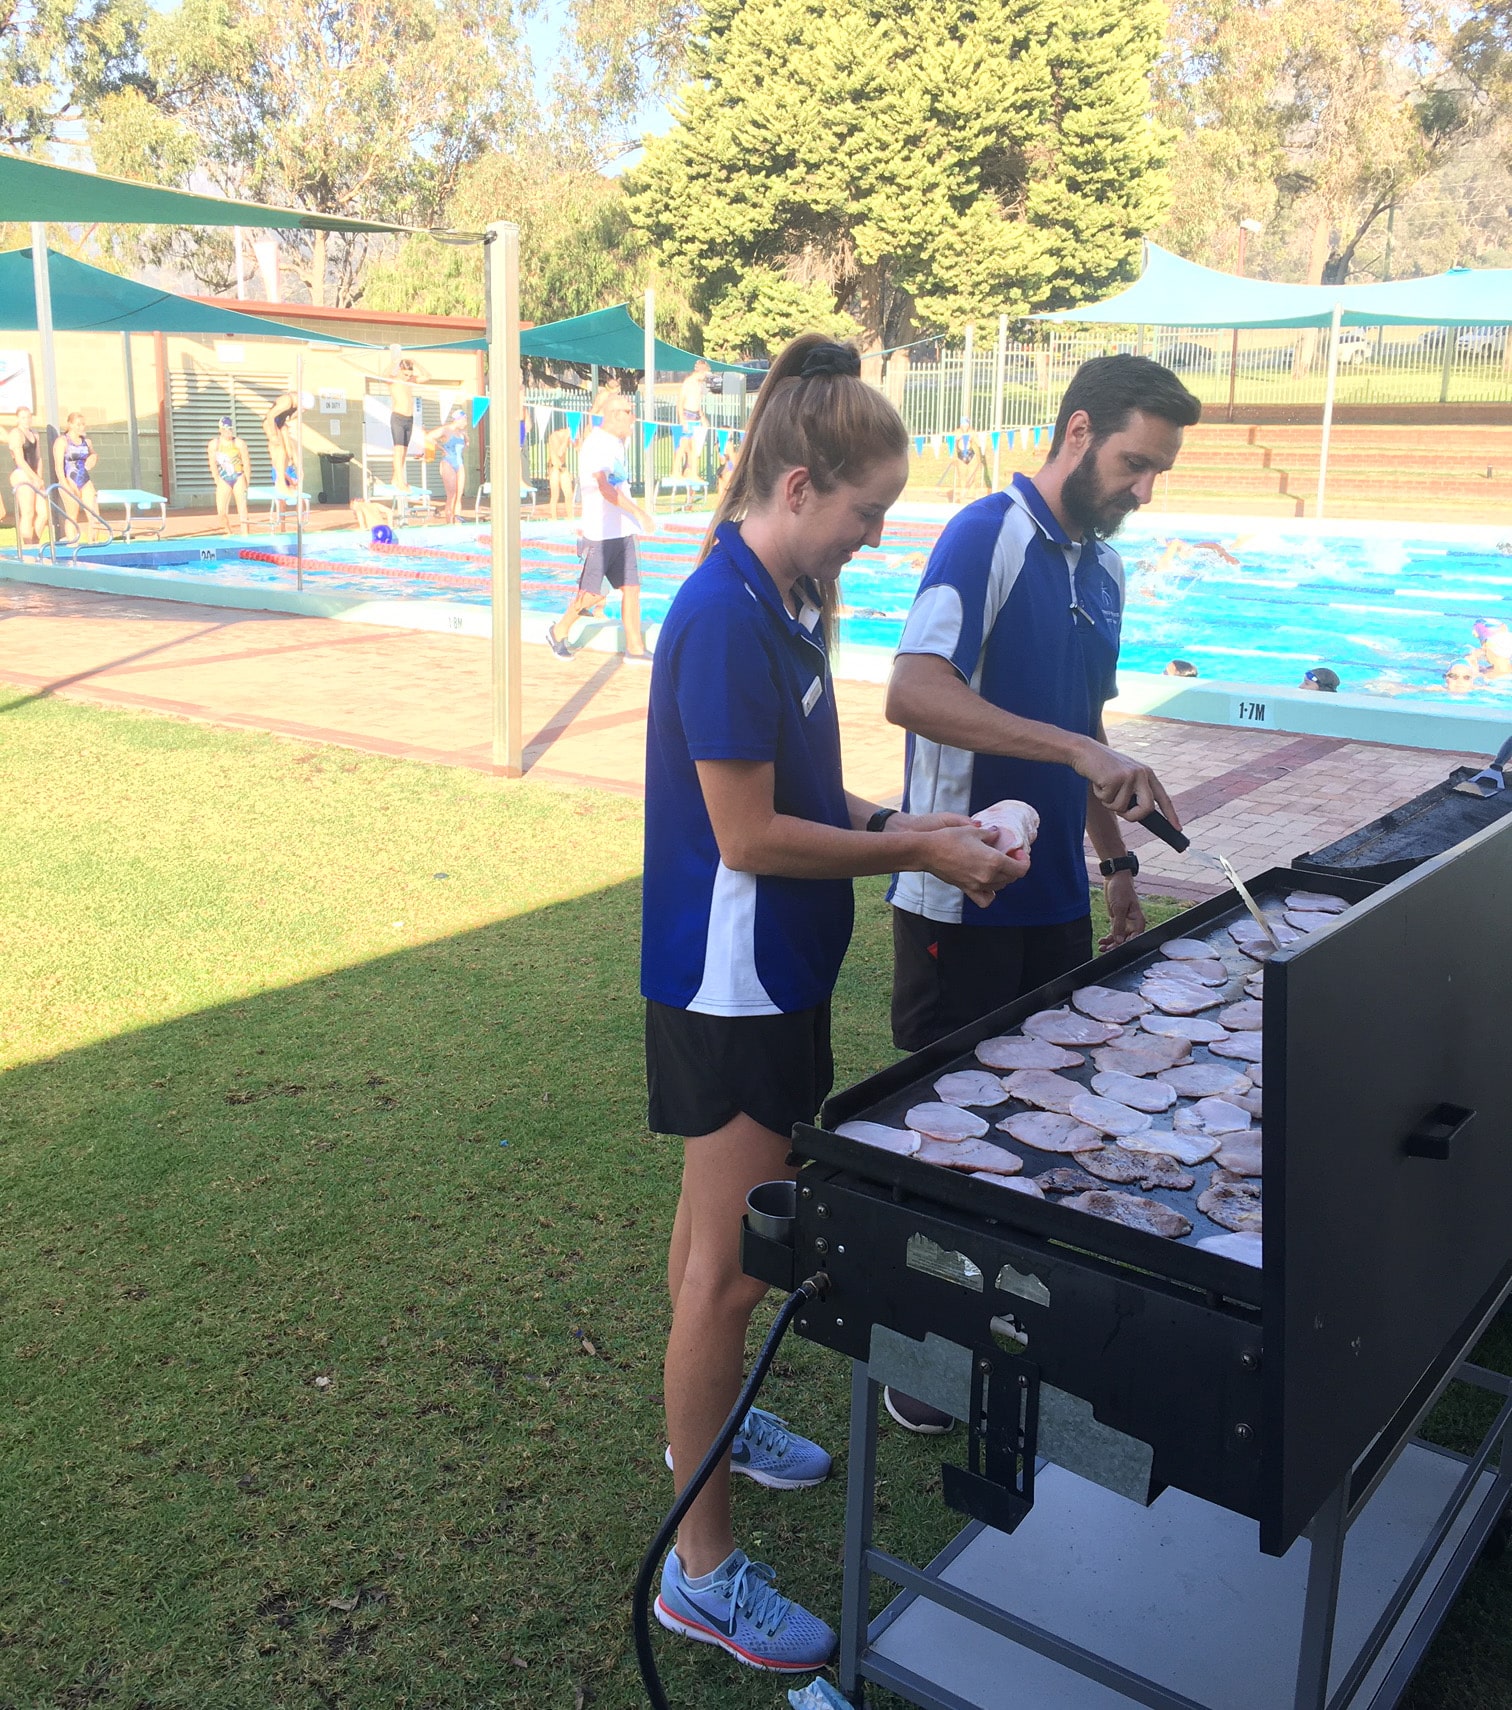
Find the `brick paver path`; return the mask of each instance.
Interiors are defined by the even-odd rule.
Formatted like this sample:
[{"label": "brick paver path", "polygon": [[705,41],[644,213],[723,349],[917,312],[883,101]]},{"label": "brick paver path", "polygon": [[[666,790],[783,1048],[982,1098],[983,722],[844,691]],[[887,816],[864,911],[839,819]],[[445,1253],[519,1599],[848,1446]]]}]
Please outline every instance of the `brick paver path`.
[{"label": "brick paver path", "polygon": [[[29,695],[56,694],[438,763],[490,770],[488,646],[484,640],[0,582],[0,682],[0,709]],[[1256,873],[1326,844],[1443,778],[1451,767],[1481,757],[1109,714],[1112,742],[1154,765],[1198,846],[1228,855],[1242,873]],[[560,662],[542,647],[525,648],[526,761],[530,777],[640,793],[649,672],[598,653]],[[886,723],[880,685],[846,682],[837,685],[850,789],[876,800],[896,800],[902,777],[903,734]],[[1212,893],[1204,870],[1132,826],[1128,838],[1146,868],[1145,889],[1191,899]]]}]

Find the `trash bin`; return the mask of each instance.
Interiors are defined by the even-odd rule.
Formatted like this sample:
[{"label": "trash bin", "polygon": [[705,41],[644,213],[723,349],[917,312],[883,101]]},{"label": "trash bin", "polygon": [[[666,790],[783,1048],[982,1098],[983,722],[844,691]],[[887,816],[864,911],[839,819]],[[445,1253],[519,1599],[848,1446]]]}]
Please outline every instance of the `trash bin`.
[{"label": "trash bin", "polygon": [[319,503],[340,506],[350,505],[351,500],[350,467],[354,454],[338,451],[319,453],[322,489],[318,497]]}]

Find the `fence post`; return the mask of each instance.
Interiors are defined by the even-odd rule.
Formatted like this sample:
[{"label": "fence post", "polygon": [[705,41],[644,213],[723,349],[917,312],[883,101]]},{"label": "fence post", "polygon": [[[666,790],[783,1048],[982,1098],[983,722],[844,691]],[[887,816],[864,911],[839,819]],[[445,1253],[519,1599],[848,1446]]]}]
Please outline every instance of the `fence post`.
[{"label": "fence post", "polygon": [[993,486],[995,491],[1001,486],[1000,471],[1002,430],[1004,426],[1004,412],[1008,316],[1000,314],[999,318],[995,365],[993,398],[992,425],[994,433],[993,454]]},{"label": "fence post", "polygon": [[973,357],[974,353],[974,325],[968,324],[965,330],[963,356],[960,419],[974,430],[975,425],[973,405],[974,393]]},{"label": "fence post", "polygon": [[1315,508],[1316,517],[1321,518],[1324,514],[1327,474],[1333,420],[1338,363],[1338,343],[1343,305],[1337,301],[1333,307],[1330,328],[1328,361]]}]

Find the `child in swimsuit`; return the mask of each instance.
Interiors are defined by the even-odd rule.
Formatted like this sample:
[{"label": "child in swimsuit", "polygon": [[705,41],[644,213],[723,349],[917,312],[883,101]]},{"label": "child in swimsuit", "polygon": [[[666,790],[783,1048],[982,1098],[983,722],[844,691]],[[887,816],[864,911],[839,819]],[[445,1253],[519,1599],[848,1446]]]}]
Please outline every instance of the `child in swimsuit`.
[{"label": "child in swimsuit", "polygon": [[98,500],[91,472],[96,460],[96,453],[85,431],[82,412],[74,411],[66,419],[65,432],[55,443],[53,450],[54,468],[67,521],[68,539],[82,538],[86,510],[91,515],[97,512]]},{"label": "child in swimsuit", "polygon": [[217,437],[209,441],[207,447],[207,462],[215,490],[217,513],[221,526],[229,532],[229,516],[232,499],[236,503],[241,533],[250,533],[247,491],[249,482],[250,454],[244,441],[237,435],[231,417],[221,417]]},{"label": "child in swimsuit", "polygon": [[465,490],[465,469],[464,454],[468,441],[463,412],[456,408],[444,423],[426,434],[427,443],[438,447],[440,454],[439,467],[445,494],[444,523],[454,523],[459,505]]},{"label": "child in swimsuit", "polygon": [[41,439],[32,426],[32,410],[23,405],[16,412],[16,426],[5,436],[15,464],[11,479],[17,506],[17,547],[39,543],[44,513],[43,488],[41,477]]}]

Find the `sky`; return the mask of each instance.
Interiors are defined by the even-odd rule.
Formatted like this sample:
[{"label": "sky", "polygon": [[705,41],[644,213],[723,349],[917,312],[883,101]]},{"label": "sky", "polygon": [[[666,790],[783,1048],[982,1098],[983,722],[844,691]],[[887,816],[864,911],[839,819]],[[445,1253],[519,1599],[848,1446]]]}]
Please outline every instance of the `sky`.
[{"label": "sky", "polygon": [[[560,61],[567,11],[565,0],[545,0],[524,22],[522,34],[531,56],[538,98],[544,104],[549,98],[555,71]],[[663,101],[654,101],[646,104],[636,116],[635,128],[641,135],[661,135],[673,126],[671,112]],[[605,176],[616,177],[632,169],[640,160],[643,150],[635,148],[602,168]]]}]

